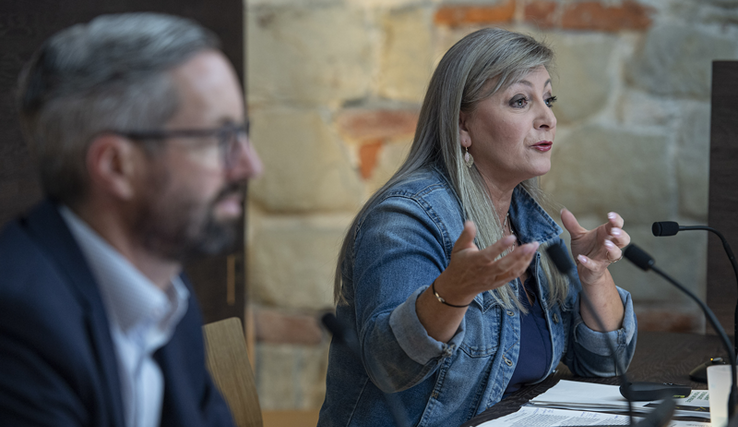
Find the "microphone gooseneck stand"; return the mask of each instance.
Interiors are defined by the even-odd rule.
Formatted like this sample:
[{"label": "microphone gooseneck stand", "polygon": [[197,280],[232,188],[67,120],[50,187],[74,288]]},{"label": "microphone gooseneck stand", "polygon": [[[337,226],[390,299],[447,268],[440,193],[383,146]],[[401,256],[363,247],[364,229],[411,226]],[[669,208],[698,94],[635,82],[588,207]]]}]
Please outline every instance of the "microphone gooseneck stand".
[{"label": "microphone gooseneck stand", "polygon": [[[671,236],[676,235],[679,231],[690,230],[703,230],[711,232],[719,237],[730,262],[736,278],[736,283],[738,287],[738,264],[734,255],[725,237],[717,230],[708,226],[680,226],[677,222],[669,221],[654,222],[652,226],[652,231],[653,235],[658,237],[663,236]],[[736,308],[734,314],[734,338],[735,336],[734,352],[738,355],[738,298],[736,304]]]},{"label": "microphone gooseneck stand", "polygon": [[731,389],[728,400],[728,419],[731,419],[735,413],[738,396],[738,390],[736,386],[736,376],[737,372],[735,351],[727,335],[712,311],[695,294],[657,267],[655,265],[655,261],[651,256],[641,249],[633,244],[629,244],[623,252],[624,257],[640,268],[645,271],[652,270],[660,276],[675,286],[695,301],[701,308],[708,320],[720,337],[727,352],[731,366],[732,379],[731,380]]},{"label": "microphone gooseneck stand", "polygon": [[[652,411],[639,422],[634,424],[633,415],[631,383],[627,380],[626,370],[622,365],[616,354],[616,348],[611,340],[606,339],[607,344],[615,362],[617,371],[620,372],[621,390],[628,403],[629,425],[640,427],[659,427],[666,426],[671,418],[676,407],[676,403],[672,395],[662,395],[663,401]],[[574,275],[576,268],[563,247],[557,245],[553,245],[546,248],[549,257],[559,271],[569,279],[570,283],[574,283],[576,279]],[[580,293],[581,300],[586,304],[592,314],[597,325],[601,331],[605,331],[604,323],[600,317],[586,293],[582,290]]]},{"label": "microphone gooseneck stand", "polygon": [[[327,313],[322,316],[321,320],[323,324],[333,336],[337,340],[344,343],[354,355],[360,363],[362,361],[358,345],[358,340],[352,330],[346,327],[341,322],[333,313]],[[397,395],[381,391],[384,397],[394,419],[397,427],[410,427],[404,408]]]}]

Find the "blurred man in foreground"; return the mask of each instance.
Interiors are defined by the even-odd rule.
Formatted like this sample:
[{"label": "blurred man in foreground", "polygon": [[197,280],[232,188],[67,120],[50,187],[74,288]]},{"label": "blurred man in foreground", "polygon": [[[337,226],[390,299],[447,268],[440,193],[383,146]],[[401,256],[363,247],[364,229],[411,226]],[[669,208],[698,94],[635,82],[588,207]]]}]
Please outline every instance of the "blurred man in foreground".
[{"label": "blurred man in foreground", "polygon": [[242,214],[244,183],[260,173],[261,165],[247,138],[244,99],[235,73],[212,34],[190,20],[157,14],[107,15],[58,33],[44,43],[21,74],[19,99],[21,120],[47,199],[26,216],[8,224],[0,234],[0,426],[110,426],[121,427],[186,426],[232,426],[231,413],[206,372],[199,310],[189,283],[181,273],[183,259],[191,255],[216,253],[233,242]]}]

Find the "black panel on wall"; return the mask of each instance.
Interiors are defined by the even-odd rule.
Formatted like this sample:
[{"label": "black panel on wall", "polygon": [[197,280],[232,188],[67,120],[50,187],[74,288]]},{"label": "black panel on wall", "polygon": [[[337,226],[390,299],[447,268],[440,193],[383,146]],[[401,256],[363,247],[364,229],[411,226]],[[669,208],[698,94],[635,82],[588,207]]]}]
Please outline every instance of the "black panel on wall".
[{"label": "black panel on wall", "polygon": [[[0,3],[0,225],[26,210],[42,197],[35,170],[20,131],[15,104],[16,81],[22,65],[48,36],[75,23],[87,22],[99,14],[142,11],[166,13],[192,18],[213,31],[220,37],[223,51],[232,61],[242,83],[244,82],[244,47],[243,0],[3,0]],[[186,269],[195,286],[207,322],[234,316],[242,319],[245,303],[243,240],[238,245],[239,250],[232,254],[189,262]]]},{"label": "black panel on wall", "polygon": [[[713,61],[711,106],[709,207],[708,224],[721,232],[734,250],[738,249],[738,220],[736,216],[738,207],[738,61]],[[715,313],[723,327],[729,335],[734,335],[734,316],[738,294],[738,286],[734,272],[722,246],[721,240],[710,233],[708,244],[707,304]]]}]

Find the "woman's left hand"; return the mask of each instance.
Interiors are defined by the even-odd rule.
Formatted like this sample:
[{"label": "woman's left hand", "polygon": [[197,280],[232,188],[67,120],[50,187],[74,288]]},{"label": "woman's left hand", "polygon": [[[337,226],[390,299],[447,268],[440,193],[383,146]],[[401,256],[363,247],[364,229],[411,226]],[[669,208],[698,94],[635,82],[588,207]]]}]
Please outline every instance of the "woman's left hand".
[{"label": "woman's left hand", "polygon": [[562,222],[571,235],[571,250],[579,267],[578,272],[582,284],[594,284],[604,278],[608,266],[622,258],[622,249],[630,243],[630,236],[623,230],[624,220],[619,214],[611,211],[608,215],[608,221],[594,229],[588,230],[580,225],[574,215],[568,210],[564,208],[561,212]]}]

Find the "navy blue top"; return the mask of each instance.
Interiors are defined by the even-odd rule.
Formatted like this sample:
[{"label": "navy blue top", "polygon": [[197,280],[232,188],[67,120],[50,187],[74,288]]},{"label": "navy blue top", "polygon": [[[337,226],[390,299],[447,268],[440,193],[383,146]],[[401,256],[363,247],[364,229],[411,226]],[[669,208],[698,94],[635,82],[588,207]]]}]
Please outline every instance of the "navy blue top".
[{"label": "navy blue top", "polygon": [[[538,381],[546,376],[551,363],[552,351],[550,336],[544,314],[537,291],[536,275],[529,270],[524,285],[519,287],[518,299],[528,311],[527,315],[521,312],[521,337],[519,358],[515,369],[505,392],[507,394],[517,391],[522,385]],[[531,305],[524,289],[525,288],[532,301]]]}]

